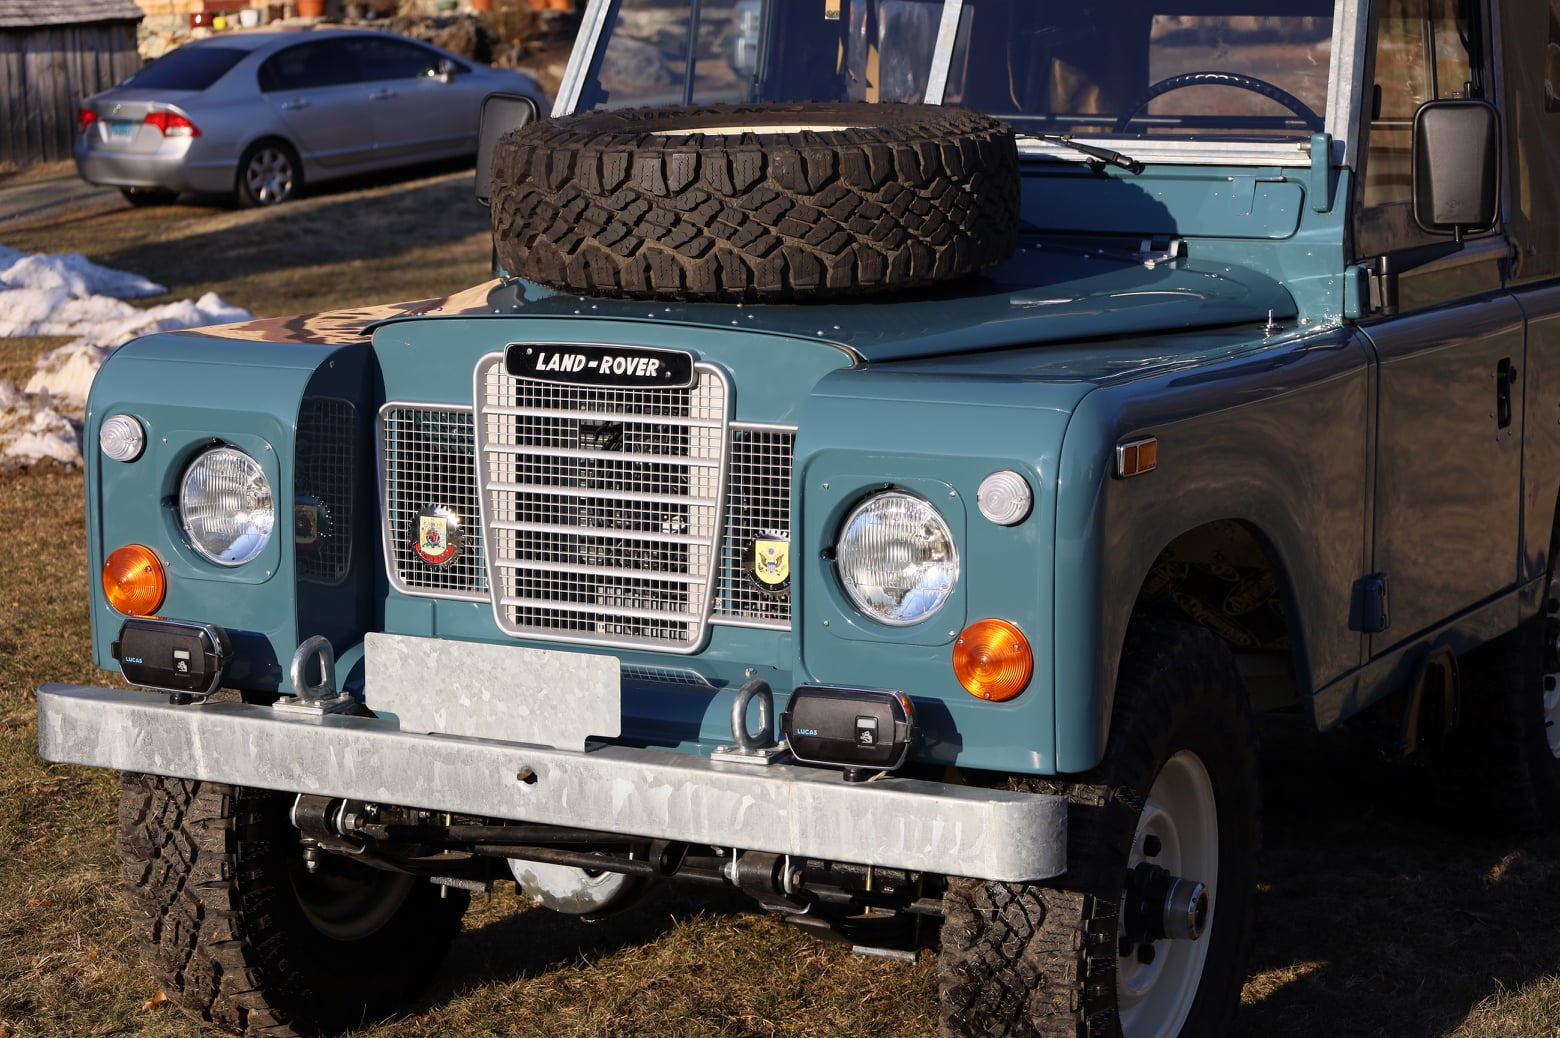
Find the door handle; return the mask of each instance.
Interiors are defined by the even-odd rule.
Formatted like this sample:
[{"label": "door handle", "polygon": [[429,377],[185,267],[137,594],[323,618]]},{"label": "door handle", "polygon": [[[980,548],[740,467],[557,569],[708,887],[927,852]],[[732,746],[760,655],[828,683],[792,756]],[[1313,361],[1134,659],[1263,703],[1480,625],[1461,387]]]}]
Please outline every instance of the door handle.
[{"label": "door handle", "polygon": [[1504,358],[1499,361],[1495,375],[1497,394],[1497,415],[1498,428],[1505,429],[1512,424],[1512,389],[1518,371],[1509,358]]},{"label": "door handle", "polygon": [[396,97],[397,93],[392,89],[383,89],[369,94],[371,100],[387,100]]},{"label": "door handle", "polygon": [[305,99],[293,99],[283,103],[282,108],[289,111],[301,110],[310,107],[310,102]]}]

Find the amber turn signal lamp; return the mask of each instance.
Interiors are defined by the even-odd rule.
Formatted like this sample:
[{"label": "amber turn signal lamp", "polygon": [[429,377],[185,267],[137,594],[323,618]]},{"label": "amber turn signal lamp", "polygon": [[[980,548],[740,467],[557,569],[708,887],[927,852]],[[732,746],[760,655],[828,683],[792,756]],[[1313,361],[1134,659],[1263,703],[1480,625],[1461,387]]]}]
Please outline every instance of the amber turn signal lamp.
[{"label": "amber turn signal lamp", "polygon": [[102,573],[102,583],[108,603],[118,611],[128,616],[149,616],[156,612],[164,601],[166,590],[166,578],[162,565],[151,549],[136,543],[118,548],[107,557]]},{"label": "amber turn signal lamp", "polygon": [[1027,687],[1034,670],[1033,655],[1028,641],[1016,626],[1004,620],[991,618],[977,621],[966,628],[955,642],[952,660],[955,673],[965,690],[979,698],[992,701],[1006,701],[1018,695]]}]

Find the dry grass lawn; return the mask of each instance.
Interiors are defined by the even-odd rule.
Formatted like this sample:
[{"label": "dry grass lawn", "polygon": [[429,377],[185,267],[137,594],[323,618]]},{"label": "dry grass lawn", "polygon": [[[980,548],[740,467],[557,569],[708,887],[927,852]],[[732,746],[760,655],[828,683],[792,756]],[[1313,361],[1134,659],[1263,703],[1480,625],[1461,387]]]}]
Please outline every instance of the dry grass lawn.
[{"label": "dry grass lawn", "polygon": [[[1514,843],[1475,836],[1476,811],[1439,800],[1412,769],[1372,765],[1340,744],[1276,731],[1266,762],[1269,802],[1255,951],[1238,1033],[1263,1038],[1458,1036],[1464,1038],[1560,1036],[1560,840]],[[510,890],[477,903],[448,966],[414,1014],[366,1029],[371,1038],[462,1035],[587,1036],[925,1036],[935,1033],[935,954],[912,967],[855,957],[746,912],[740,898],[680,891],[609,923],[590,925],[524,908]],[[191,1036],[207,1033],[161,1000],[156,985],[139,964],[117,888],[114,777],[92,770],[47,765],[36,758],[35,686],[46,681],[102,682],[86,654],[83,488],[76,472],[0,473],[6,547],[0,556],[0,851],[0,1038],[72,1038],[90,1035]],[[489,266],[484,213],[470,199],[470,171],[445,170],[409,180],[351,184],[272,212],[235,212],[207,203],[137,211],[121,204],[0,229],[0,243],[28,251],[76,251],[168,284],[173,299],[212,291],[263,316],[446,294],[484,278]],[[0,341],[0,378],[23,380],[37,353],[61,340]]]}]

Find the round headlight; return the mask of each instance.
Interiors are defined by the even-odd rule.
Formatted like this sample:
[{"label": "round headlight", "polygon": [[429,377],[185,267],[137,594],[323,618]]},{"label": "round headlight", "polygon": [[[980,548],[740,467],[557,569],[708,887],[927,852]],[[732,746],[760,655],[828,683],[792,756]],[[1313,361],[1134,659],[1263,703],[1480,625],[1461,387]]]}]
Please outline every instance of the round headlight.
[{"label": "round headlight", "polygon": [[930,503],[906,492],[890,491],[871,496],[858,505],[846,519],[836,555],[840,579],[852,603],[870,618],[895,627],[919,623],[940,609],[951,594],[959,576],[959,561],[952,534],[944,519]]},{"label": "round headlight", "polygon": [[275,515],[271,488],[259,463],[241,451],[230,447],[217,447],[202,454],[193,461],[184,474],[179,497],[180,522],[191,544],[202,556],[218,564],[236,566],[253,560],[266,546],[272,533]]}]

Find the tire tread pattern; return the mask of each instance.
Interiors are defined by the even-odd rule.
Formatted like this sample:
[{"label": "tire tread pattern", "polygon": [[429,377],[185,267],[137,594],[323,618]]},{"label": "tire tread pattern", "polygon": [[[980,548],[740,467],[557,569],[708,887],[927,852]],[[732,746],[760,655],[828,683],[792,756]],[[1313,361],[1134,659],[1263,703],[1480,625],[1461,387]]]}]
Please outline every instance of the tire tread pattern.
[{"label": "tire tread pattern", "polygon": [[1100,766],[1077,778],[1028,776],[1009,779],[1008,788],[1069,798],[1068,873],[1051,882],[1018,884],[954,878],[946,894],[940,967],[942,1034],[957,1038],[1120,1038],[1116,1001],[1118,914],[1126,861],[1145,796],[1164,758],[1169,734],[1191,722],[1219,725],[1219,737],[1233,747],[1225,789],[1236,789],[1242,823],[1233,834],[1235,854],[1221,856],[1223,888],[1219,940],[1233,966],[1199,997],[1202,1015],[1186,1034],[1228,1034],[1251,941],[1250,890],[1259,833],[1258,774],[1254,723],[1227,647],[1207,631],[1173,622],[1141,617],[1132,623],[1120,671],[1107,750]]},{"label": "tire tread pattern", "polygon": [[[495,142],[491,191],[494,238],[500,262],[508,272],[556,288],[596,295],[722,301],[773,301],[901,290],[966,276],[1000,262],[1014,251],[1019,215],[1019,176],[1015,137],[1006,125],[969,110],[928,105],[816,104],[620,110],[588,113],[530,123]],[[706,132],[739,125],[751,130],[739,134]]]},{"label": "tire tread pattern", "polygon": [[143,957],[174,1001],[193,1016],[238,1034],[276,1038],[338,1032],[391,1012],[427,981],[459,928],[468,895],[440,899],[432,884],[417,885],[392,924],[395,940],[361,942],[363,955],[325,955],[304,924],[277,864],[298,848],[277,846],[279,794],[209,783],[129,773],[122,776],[119,825],[122,874]]}]

